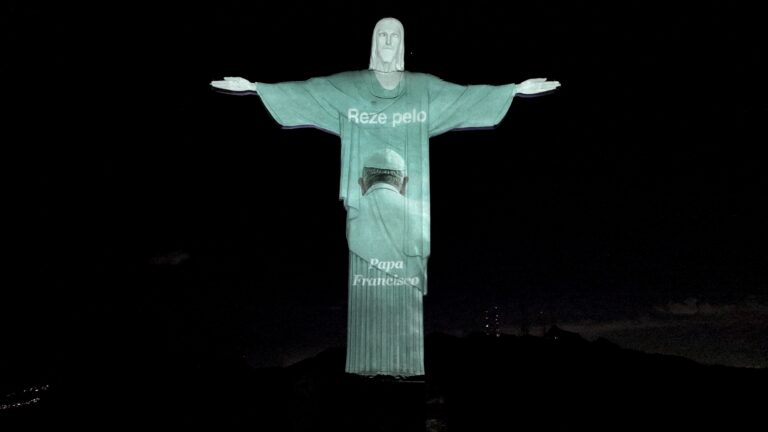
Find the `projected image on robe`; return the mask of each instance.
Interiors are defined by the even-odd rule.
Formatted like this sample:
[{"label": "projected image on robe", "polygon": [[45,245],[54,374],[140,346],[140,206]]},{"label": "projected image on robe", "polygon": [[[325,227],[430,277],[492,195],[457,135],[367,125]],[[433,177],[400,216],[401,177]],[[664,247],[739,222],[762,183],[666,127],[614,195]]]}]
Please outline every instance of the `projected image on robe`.
[{"label": "projected image on robe", "polygon": [[350,274],[348,309],[347,372],[365,375],[397,375],[406,376],[423,374],[423,298],[426,288],[426,256],[424,251],[429,245],[428,232],[423,228],[430,224],[421,202],[409,197],[405,160],[393,149],[383,149],[364,158],[361,176],[358,180],[362,196],[358,208],[349,210],[347,228]]},{"label": "projected image on robe", "polygon": [[419,201],[407,197],[406,191],[409,177],[405,175],[405,162],[398,153],[390,149],[375,152],[363,162],[362,176],[358,180],[362,195],[359,208],[350,210],[348,221],[347,238],[350,251],[367,263],[367,269],[373,271],[375,278],[367,278],[360,274],[352,274],[352,286],[411,286],[423,293],[425,286],[425,256],[423,252],[429,241],[428,234],[423,228],[428,222],[424,209]]},{"label": "projected image on robe", "polygon": [[404,71],[404,26],[395,18],[383,18],[374,27],[368,68],[300,81],[267,84],[233,76],[210,82],[213,87],[232,92],[255,92],[273,117],[283,127],[315,127],[340,137],[342,158],[339,195],[347,211],[347,233],[349,249],[349,310],[346,372],[365,375],[419,376],[424,374],[423,347],[422,296],[427,294],[427,261],[430,254],[430,203],[429,138],[456,129],[495,126],[504,118],[516,94],[532,95],[552,91],[560,86],[559,82],[539,78],[503,85],[460,85],[447,82],[429,74]]}]

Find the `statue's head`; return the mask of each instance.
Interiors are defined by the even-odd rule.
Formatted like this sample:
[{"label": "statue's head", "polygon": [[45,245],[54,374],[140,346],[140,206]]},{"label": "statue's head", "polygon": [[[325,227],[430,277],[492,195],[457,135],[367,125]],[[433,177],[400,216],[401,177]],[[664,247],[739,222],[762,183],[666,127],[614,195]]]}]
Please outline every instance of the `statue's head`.
[{"label": "statue's head", "polygon": [[369,69],[383,72],[404,71],[404,31],[403,26],[400,21],[394,18],[383,18],[376,23],[373,33]]},{"label": "statue's head", "polygon": [[377,183],[386,183],[396,187],[403,196],[408,179],[405,173],[405,163],[402,157],[396,152],[390,149],[386,149],[373,152],[363,163],[363,169],[362,176],[359,180],[363,196],[370,187]]}]

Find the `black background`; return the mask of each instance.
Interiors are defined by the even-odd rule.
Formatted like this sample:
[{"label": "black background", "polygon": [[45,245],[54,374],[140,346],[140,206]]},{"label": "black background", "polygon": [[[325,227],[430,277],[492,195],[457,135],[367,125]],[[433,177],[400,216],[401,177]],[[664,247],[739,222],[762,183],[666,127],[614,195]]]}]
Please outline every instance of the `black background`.
[{"label": "black background", "polygon": [[[503,307],[505,327],[585,320],[603,322],[638,318],[657,306],[693,298],[713,304],[765,303],[766,263],[765,85],[765,30],[756,11],[732,2],[699,2],[692,6],[647,3],[533,2],[504,6],[483,0],[459,7],[273,4],[227,0],[208,4],[77,6],[7,2],[4,23],[4,140],[7,183],[2,327],[5,333],[1,370],[11,383],[104,369],[152,371],[167,365],[191,369],[220,356],[244,357],[252,366],[284,365],[345,342],[347,257],[344,207],[338,202],[339,138],[311,129],[281,130],[256,97],[229,96],[212,91],[208,83],[229,75],[265,82],[296,80],[367,67],[372,27],[380,17],[395,16],[405,24],[406,68],[463,84],[503,84],[540,76],[561,81],[562,87],[547,97],[516,99],[506,118],[495,130],[451,132],[431,140],[433,248],[425,309],[426,331],[469,332],[480,328],[482,311],[494,304]],[[739,335],[758,347],[742,363],[765,366],[765,321],[756,332]]]}]

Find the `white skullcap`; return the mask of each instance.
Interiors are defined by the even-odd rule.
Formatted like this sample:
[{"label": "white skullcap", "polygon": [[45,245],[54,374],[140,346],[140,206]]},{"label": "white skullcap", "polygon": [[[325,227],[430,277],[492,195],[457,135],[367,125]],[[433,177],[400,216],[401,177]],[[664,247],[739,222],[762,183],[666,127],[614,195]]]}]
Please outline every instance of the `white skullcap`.
[{"label": "white skullcap", "polygon": [[396,152],[389,148],[377,151],[370,155],[365,161],[363,165],[364,168],[376,168],[386,170],[401,171],[405,171],[405,163],[402,157]]}]

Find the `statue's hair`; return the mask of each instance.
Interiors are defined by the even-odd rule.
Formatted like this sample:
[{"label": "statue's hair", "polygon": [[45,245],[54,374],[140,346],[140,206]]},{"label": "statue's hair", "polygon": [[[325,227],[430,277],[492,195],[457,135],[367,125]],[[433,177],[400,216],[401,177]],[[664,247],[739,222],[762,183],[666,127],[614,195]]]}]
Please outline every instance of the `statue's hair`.
[{"label": "statue's hair", "polygon": [[398,170],[392,170],[368,167],[363,167],[363,178],[366,184],[370,186],[381,182],[389,184],[398,188],[402,186],[404,175],[404,171]]},{"label": "statue's hair", "polygon": [[404,55],[405,51],[404,30],[402,23],[395,18],[383,18],[377,22],[373,31],[369,67],[369,69],[385,72],[390,72],[393,70],[384,70],[383,66],[376,52],[377,46],[377,35],[381,25],[387,22],[393,22],[397,24],[400,30],[400,43],[395,54],[394,61],[394,70],[399,71],[404,71]]}]

